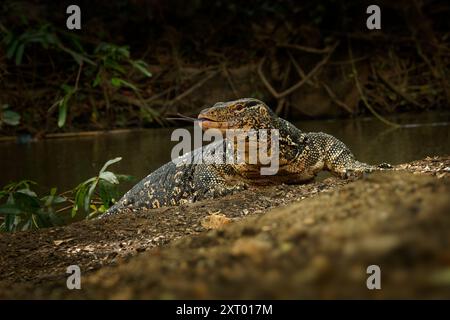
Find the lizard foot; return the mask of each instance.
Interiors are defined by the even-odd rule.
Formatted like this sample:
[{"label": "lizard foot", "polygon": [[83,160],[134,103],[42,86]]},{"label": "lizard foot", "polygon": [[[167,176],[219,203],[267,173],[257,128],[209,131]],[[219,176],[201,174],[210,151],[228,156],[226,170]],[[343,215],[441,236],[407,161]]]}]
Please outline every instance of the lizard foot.
[{"label": "lizard foot", "polygon": [[367,175],[373,171],[374,170],[368,169],[346,169],[342,175],[342,178],[347,179],[354,180],[367,177]]},{"label": "lizard foot", "polygon": [[380,169],[390,169],[394,168],[393,165],[392,165],[388,163],[381,163],[376,166]]}]

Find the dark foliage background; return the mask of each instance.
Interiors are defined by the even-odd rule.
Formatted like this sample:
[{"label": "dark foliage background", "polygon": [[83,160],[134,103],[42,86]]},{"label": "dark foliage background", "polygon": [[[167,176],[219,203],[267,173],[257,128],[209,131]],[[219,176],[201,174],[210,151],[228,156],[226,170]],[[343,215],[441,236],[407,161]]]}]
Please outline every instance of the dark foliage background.
[{"label": "dark foliage background", "polygon": [[[448,24],[450,5],[444,1],[337,1],[333,0],[315,1],[222,1],[190,0],[186,1],[138,0],[103,1],[37,1],[3,1],[0,7],[0,30],[2,38],[0,49],[0,130],[5,136],[28,132],[37,138],[53,132],[107,129],[125,127],[171,125],[165,117],[178,112],[193,116],[203,107],[219,100],[230,100],[238,97],[251,96],[263,99],[286,118],[313,118],[354,116],[371,113],[381,118],[393,113],[448,108],[449,29]],[[382,30],[371,31],[366,28],[366,7],[371,4],[379,4],[382,14]],[[81,7],[82,30],[70,31],[66,27],[66,7],[75,3]],[[299,86],[284,96],[279,94],[295,85]]]}]

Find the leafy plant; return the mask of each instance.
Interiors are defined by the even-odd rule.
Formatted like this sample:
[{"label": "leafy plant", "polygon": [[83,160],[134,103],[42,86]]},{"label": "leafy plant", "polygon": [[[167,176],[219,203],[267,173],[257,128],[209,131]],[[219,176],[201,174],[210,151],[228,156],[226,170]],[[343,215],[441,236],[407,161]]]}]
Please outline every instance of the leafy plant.
[{"label": "leafy plant", "polygon": [[[16,65],[21,65],[22,63],[26,47],[35,44],[39,44],[46,50],[53,48],[59,49],[59,50],[68,54],[79,64],[83,62],[93,65],[96,64],[91,59],[82,52],[78,52],[64,45],[51,25],[47,23],[37,27],[36,29],[31,28],[27,28],[27,30],[20,34],[16,34],[2,26],[3,38],[3,42],[6,48],[6,57],[9,59],[14,59]],[[71,37],[70,42],[74,44],[78,50],[83,49],[77,38]]]},{"label": "leafy plant", "polygon": [[74,87],[66,85],[61,85],[62,89],[64,93],[64,95],[58,102],[57,100],[58,110],[58,127],[63,127],[66,121],[68,108],[68,104],[72,96],[75,94],[76,90]]},{"label": "leafy plant", "polygon": [[[75,194],[74,205],[72,209],[72,218],[81,211],[89,218],[93,217],[105,212],[118,198],[118,192],[116,186],[122,181],[131,179],[131,176],[121,175],[117,175],[110,171],[105,171],[109,166],[120,161],[122,157],[118,157],[107,161],[99,172],[98,175],[87,180],[78,185],[74,190]],[[98,190],[100,201],[92,201],[95,190]]]},{"label": "leafy plant", "polygon": [[134,60],[130,58],[130,54],[128,46],[117,46],[113,44],[105,43],[100,43],[95,49],[94,53],[100,65],[100,70],[105,69],[114,71],[119,74],[125,75],[127,71],[124,67],[123,62],[127,63],[147,77],[151,77],[153,75],[147,70],[148,65],[144,61],[140,60]]},{"label": "leafy plant", "polygon": [[0,109],[0,128],[1,128],[3,124],[4,124],[12,126],[17,126],[20,122],[21,117],[18,113],[11,110],[9,110],[9,106],[8,104],[4,104]]},{"label": "leafy plant", "polygon": [[0,214],[5,216],[4,221],[0,226],[0,230],[10,232],[20,230],[36,229],[61,224],[61,219],[55,213],[54,206],[58,204],[66,201],[66,198],[56,195],[56,188],[52,188],[49,195],[40,199],[31,188],[31,185],[35,185],[35,182],[28,180],[24,180],[19,182],[6,185],[0,193],[0,199],[6,197],[6,203],[0,206]]},{"label": "leafy plant", "polygon": [[51,50],[61,53],[70,55],[79,67],[74,87],[65,82],[61,87],[61,92],[54,105],[58,110],[58,119],[57,124],[59,128],[65,126],[70,104],[75,96],[84,91],[92,94],[92,88],[100,87],[100,92],[109,105],[108,91],[112,88],[127,88],[132,90],[138,99],[142,100],[138,86],[130,78],[130,70],[136,70],[147,78],[152,76],[147,64],[141,60],[135,60],[130,57],[130,52],[128,46],[119,46],[109,43],[101,43],[94,47],[88,42],[85,46],[90,49],[86,50],[82,43],[83,39],[73,33],[59,31],[50,24],[46,23],[32,27],[28,22],[18,27],[22,31],[12,30],[0,23],[0,30],[1,42],[6,53],[6,58],[14,61],[16,65],[24,64],[24,57],[28,49],[34,45],[33,49],[40,48],[47,51]]},{"label": "leafy plant", "polygon": [[[117,187],[121,181],[130,180],[133,178],[126,175],[120,175],[106,170],[109,166],[121,160],[120,157],[107,161],[104,165],[97,176],[91,178],[78,185],[75,189],[68,191],[58,195],[56,188],[52,188],[47,196],[39,197],[32,188],[37,186],[35,182],[28,180],[24,180],[6,185],[0,192],[0,199],[3,203],[0,206],[0,217],[3,218],[0,227],[0,231],[10,232],[14,231],[34,229],[59,225],[69,222],[75,218],[79,213],[83,213],[84,218],[92,218],[105,212],[120,196],[119,192]],[[72,213],[68,218],[63,215],[66,212]]]}]

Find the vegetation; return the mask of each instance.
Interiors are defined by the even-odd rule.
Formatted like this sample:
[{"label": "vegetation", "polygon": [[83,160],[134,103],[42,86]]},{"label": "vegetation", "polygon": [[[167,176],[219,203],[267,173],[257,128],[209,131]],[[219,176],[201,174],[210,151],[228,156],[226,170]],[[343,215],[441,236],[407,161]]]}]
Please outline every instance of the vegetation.
[{"label": "vegetation", "polygon": [[132,177],[125,175],[117,174],[106,170],[109,166],[121,160],[120,157],[107,161],[97,175],[81,183],[72,190],[57,194],[57,188],[52,188],[48,195],[38,196],[33,189],[36,185],[34,181],[26,180],[9,183],[0,191],[0,222],[1,220],[0,231],[12,232],[12,231],[36,229],[66,224],[76,220],[93,218],[102,214],[119,199],[120,195],[117,188],[120,182],[132,179]]},{"label": "vegetation", "polygon": [[[153,76],[147,69],[147,65],[144,61],[131,59],[128,46],[119,46],[101,42],[93,48],[93,53],[88,53],[82,42],[75,34],[66,32],[59,32],[51,25],[47,23],[36,27],[29,26],[25,19],[24,25],[18,26],[25,31],[17,33],[0,24],[0,29],[2,33],[2,43],[6,52],[6,58],[13,61],[17,67],[24,63],[23,59],[28,50],[36,49],[46,51],[53,55],[67,55],[73,59],[72,63],[79,67],[74,80],[70,79],[60,85],[59,90],[56,90],[57,99],[49,108],[50,113],[56,108],[58,109],[57,124],[59,128],[65,126],[69,107],[73,100],[83,101],[86,95],[82,94],[98,87],[104,94],[104,98],[108,100],[108,93],[112,87],[117,89],[124,88],[130,89],[139,99],[140,95],[139,90],[127,76],[130,67],[140,72],[146,77]],[[83,74],[83,81],[79,81]]]},{"label": "vegetation", "polygon": [[[279,1],[257,0],[249,2],[192,0],[186,1],[116,1],[108,4],[79,1],[82,11],[82,30],[69,31],[65,28],[66,12],[64,3],[58,2],[6,0],[0,6],[0,105],[10,106],[0,114],[0,132],[9,135],[28,133],[39,137],[52,132],[166,125],[165,116],[176,112],[190,113],[217,99],[247,95],[264,99],[286,117],[299,117],[310,114],[302,102],[307,92],[319,97],[314,103],[324,104],[322,98],[326,98],[334,109],[323,115],[353,116],[363,113],[382,115],[414,110],[419,111],[435,108],[447,108],[450,95],[449,77],[450,55],[447,19],[450,6],[438,1],[401,1],[398,5],[386,0],[379,2],[383,12],[382,31],[367,31],[365,24],[367,3],[363,1]],[[357,75],[361,90],[348,92],[338,84],[345,83],[354,88]],[[229,70],[248,66],[251,72],[242,76]],[[349,58],[349,47],[355,56]],[[257,72],[255,65],[260,65],[261,72]],[[214,87],[214,78],[221,85]]]},{"label": "vegetation", "polygon": [[0,130],[3,124],[4,125],[16,126],[19,124],[20,120],[20,115],[16,112],[9,110],[9,106],[8,104],[4,104],[0,109]]}]

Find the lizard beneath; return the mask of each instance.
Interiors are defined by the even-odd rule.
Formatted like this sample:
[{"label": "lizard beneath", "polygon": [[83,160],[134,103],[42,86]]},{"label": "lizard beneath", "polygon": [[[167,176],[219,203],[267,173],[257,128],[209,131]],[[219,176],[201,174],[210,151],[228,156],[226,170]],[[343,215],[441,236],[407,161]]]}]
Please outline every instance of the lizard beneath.
[{"label": "lizard beneath", "polygon": [[[254,129],[278,129],[279,146],[278,169],[275,175],[260,175],[261,163],[250,164],[247,157],[243,162],[237,164],[220,162],[196,163],[197,159],[218,147],[223,147],[227,151],[237,143],[225,138],[185,154],[174,161],[169,162],[150,174],[138,183],[107,211],[105,215],[113,214],[125,209],[138,210],[144,208],[157,208],[165,206],[173,206],[205,199],[218,197],[244,190],[253,185],[304,183],[311,180],[322,170],[327,170],[338,177],[345,178],[389,167],[385,164],[374,166],[358,161],[344,143],[331,135],[320,132],[303,132],[287,121],[279,117],[263,102],[252,98],[246,98],[233,101],[216,103],[213,107],[201,111],[198,116],[198,120],[203,130],[216,129],[224,133],[229,129],[239,129],[245,132]],[[210,152],[210,157],[215,157],[214,152]]]}]

